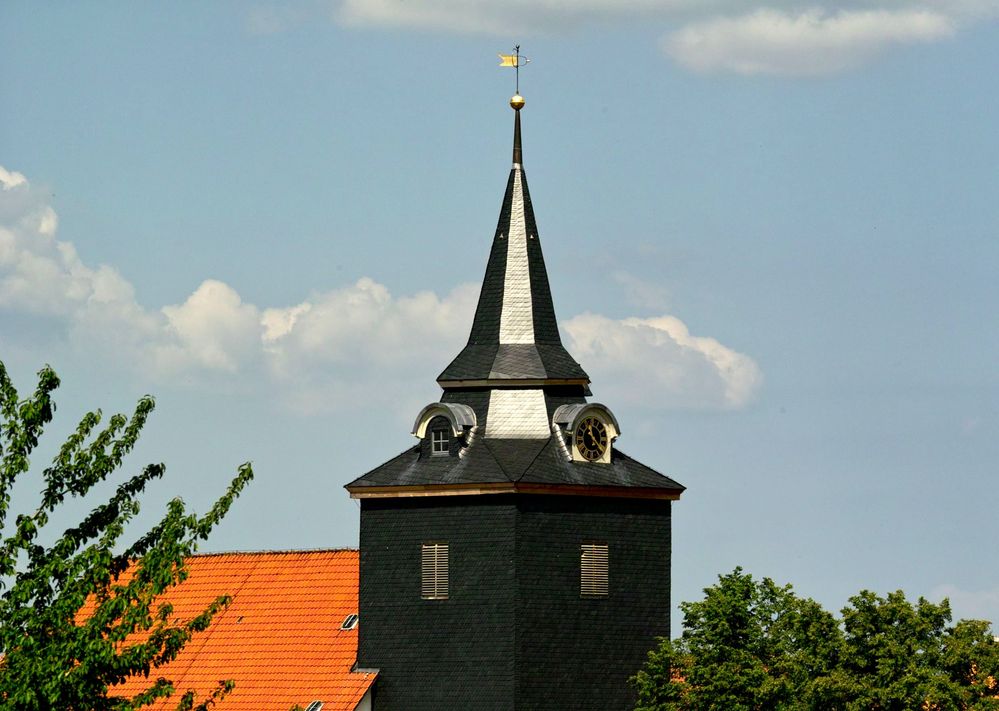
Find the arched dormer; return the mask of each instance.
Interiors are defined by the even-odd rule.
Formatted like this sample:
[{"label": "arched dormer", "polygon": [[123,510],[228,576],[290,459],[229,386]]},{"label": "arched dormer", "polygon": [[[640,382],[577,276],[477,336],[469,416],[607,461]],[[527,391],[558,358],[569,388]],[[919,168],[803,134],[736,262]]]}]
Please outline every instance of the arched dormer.
[{"label": "arched dormer", "polygon": [[449,423],[455,437],[461,436],[466,430],[476,426],[476,417],[473,409],[469,406],[464,404],[435,402],[428,405],[421,410],[414,423],[412,434],[416,437],[421,439],[426,436],[427,426],[432,419],[439,416],[446,418]]},{"label": "arched dormer", "polygon": [[613,443],[620,434],[620,428],[615,416],[607,407],[600,403],[579,403],[559,406],[553,414],[553,429],[557,430],[563,438],[568,454],[572,461],[596,463],[611,463]]},{"label": "arched dormer", "polygon": [[476,423],[475,413],[469,405],[437,402],[426,406],[417,417],[413,427],[412,434],[421,440],[421,448],[425,455],[436,456],[451,456],[460,453],[462,447],[468,444],[468,435]]}]

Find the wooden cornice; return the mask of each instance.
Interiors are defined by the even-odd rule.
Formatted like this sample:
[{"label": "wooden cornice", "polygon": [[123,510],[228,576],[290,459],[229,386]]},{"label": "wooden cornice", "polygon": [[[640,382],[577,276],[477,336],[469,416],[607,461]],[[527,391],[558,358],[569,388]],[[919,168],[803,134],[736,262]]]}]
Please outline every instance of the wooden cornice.
[{"label": "wooden cornice", "polygon": [[416,485],[410,486],[363,486],[347,487],[351,497],[356,499],[375,498],[401,498],[480,495],[497,494],[534,494],[615,498],[678,500],[682,492],[672,489],[624,487],[612,487],[544,484],[512,482],[500,482],[496,483]]},{"label": "wooden cornice", "polygon": [[452,380],[438,379],[437,382],[443,389],[480,387],[484,388],[503,387],[534,387],[576,385],[587,386],[590,380],[582,378],[561,379],[551,378],[538,378],[506,379],[498,378],[492,379]]}]

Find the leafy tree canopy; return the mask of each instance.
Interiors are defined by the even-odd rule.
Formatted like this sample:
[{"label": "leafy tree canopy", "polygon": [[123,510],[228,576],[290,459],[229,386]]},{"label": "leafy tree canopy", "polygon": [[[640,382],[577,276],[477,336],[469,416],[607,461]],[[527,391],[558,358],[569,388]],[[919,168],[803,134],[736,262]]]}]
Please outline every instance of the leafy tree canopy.
[{"label": "leafy tree canopy", "polygon": [[866,590],[851,598],[838,620],[813,600],[796,596],[791,586],[779,586],[768,578],[758,581],[738,568],[705,590],[704,600],[680,604],[684,617],[682,636],[675,640],[661,639],[658,648],[649,653],[646,664],[631,681],[638,693],[637,711],[805,711],[902,711],[999,710],[999,648],[987,622],[962,620],[952,626],[949,601],[935,604],[922,598],[911,604],[900,590],[882,597]]},{"label": "leafy tree canopy", "polygon": [[[231,484],[206,515],[199,517],[187,511],[181,499],[173,499],[158,524],[129,544],[121,541],[127,525],[139,511],[139,498],[148,483],[163,476],[164,464],[151,464],[122,481],[111,495],[79,523],[57,535],[45,529],[52,514],[67,497],[82,497],[118,470],[133,447],[155,404],[150,396],[140,399],[131,417],[115,414],[103,425],[100,410],[86,414],[47,467],[40,472],[30,470],[30,457],[56,408],[51,396],[60,381],[48,366],[40,371],[34,394],[21,400],[0,361],[0,652],[0,706],[11,709],[84,711],[137,709],[174,694],[173,683],[154,674],[156,668],[174,659],[193,634],[206,629],[215,614],[229,602],[223,594],[193,619],[176,620],[169,605],[157,603],[157,596],[186,578],[184,561],[209,534],[253,476],[249,463],[241,466]],[[42,488],[36,508],[9,520],[12,486],[23,477]],[[232,681],[224,681],[206,698],[196,700],[192,691],[180,692],[178,709],[206,709],[232,688]],[[115,695],[113,685],[136,675],[151,678],[144,692],[128,698]]]}]

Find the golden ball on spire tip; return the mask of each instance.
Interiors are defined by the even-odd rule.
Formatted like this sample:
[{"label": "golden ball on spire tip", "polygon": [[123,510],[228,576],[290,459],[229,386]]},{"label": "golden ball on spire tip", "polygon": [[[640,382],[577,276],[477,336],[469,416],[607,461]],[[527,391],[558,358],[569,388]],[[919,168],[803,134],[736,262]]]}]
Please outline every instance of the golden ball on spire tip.
[{"label": "golden ball on spire tip", "polygon": [[523,108],[525,104],[525,100],[523,96],[516,94],[510,100],[510,105],[515,111],[519,111]]}]

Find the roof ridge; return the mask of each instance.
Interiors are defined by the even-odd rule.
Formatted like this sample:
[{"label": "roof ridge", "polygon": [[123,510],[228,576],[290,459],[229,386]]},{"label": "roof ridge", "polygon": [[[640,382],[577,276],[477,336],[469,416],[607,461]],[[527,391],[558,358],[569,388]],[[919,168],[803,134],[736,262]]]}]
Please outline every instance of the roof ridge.
[{"label": "roof ridge", "polygon": [[304,554],[334,553],[341,552],[358,552],[359,549],[355,547],[340,547],[336,548],[316,548],[294,549],[273,549],[251,550],[217,551],[201,552],[188,556],[192,558],[217,557],[228,556],[257,556],[265,554],[281,555]]},{"label": "roof ridge", "polygon": [[479,440],[482,444],[483,449],[492,461],[493,461],[509,482],[513,483],[515,481],[511,476],[507,469],[499,459],[497,458],[488,444],[485,437],[481,437]]},{"label": "roof ridge", "polygon": [[550,437],[546,442],[544,446],[541,447],[528,465],[524,469],[515,482],[520,482],[527,474],[535,464],[540,457],[554,442],[554,437]]}]

